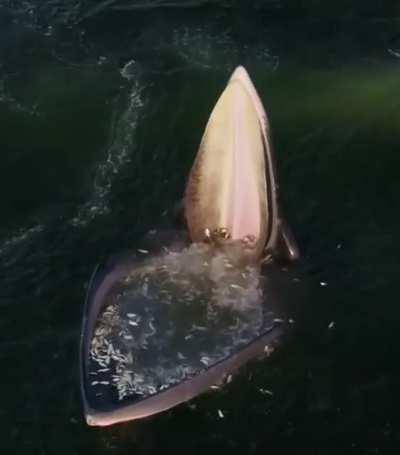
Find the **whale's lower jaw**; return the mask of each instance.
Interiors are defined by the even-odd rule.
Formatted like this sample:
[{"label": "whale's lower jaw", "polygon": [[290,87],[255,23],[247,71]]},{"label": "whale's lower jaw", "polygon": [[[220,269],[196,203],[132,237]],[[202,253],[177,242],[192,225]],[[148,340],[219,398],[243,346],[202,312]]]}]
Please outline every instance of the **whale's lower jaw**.
[{"label": "whale's lower jaw", "polygon": [[195,162],[190,173],[185,195],[185,215],[190,236],[193,241],[214,241],[218,244],[235,245],[246,258],[257,259],[262,255],[265,246],[276,238],[277,211],[275,179],[270,147],[267,120],[261,101],[244,67],[238,67],[233,74],[213,110],[206,127]]}]

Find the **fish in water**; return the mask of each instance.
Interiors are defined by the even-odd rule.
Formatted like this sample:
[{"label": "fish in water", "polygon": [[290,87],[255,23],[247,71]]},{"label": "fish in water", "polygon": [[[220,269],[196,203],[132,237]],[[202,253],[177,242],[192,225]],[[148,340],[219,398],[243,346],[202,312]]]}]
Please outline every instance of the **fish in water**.
[{"label": "fish in water", "polygon": [[[260,302],[257,273],[260,264],[277,260],[293,261],[299,257],[297,244],[282,214],[278,199],[278,186],[268,120],[262,103],[246,70],[240,66],[234,71],[210,116],[187,182],[182,207],[187,232],[192,244],[179,255],[173,251],[154,258],[149,249],[138,249],[140,258],[113,261],[97,269],[90,283],[84,313],[81,341],[81,386],[86,420],[91,425],[108,425],[155,414],[190,399],[219,382],[246,361],[262,352],[280,333],[278,318],[270,317],[271,326],[261,326],[265,311]],[[223,345],[217,356],[207,352],[207,342],[215,335],[203,320],[189,318],[188,331],[178,331],[183,345],[177,349],[177,335],[169,323],[168,316],[181,322],[179,310],[186,315],[201,299],[206,302],[206,313],[226,315],[227,307],[236,316],[213,325],[216,339],[228,340],[233,346]],[[118,384],[119,397],[115,398],[109,391],[101,396],[109,397],[109,401],[98,405],[92,400],[91,385],[112,387],[106,379],[91,376],[90,365],[94,358],[104,374],[117,365],[117,374],[112,375],[112,380],[123,376],[124,381]],[[122,325],[115,305],[116,295],[124,294],[124,287],[134,285],[135,290],[126,295],[134,306],[124,310],[127,321]],[[159,358],[150,365],[145,354],[151,351],[152,339],[156,339],[155,351],[159,356],[163,349],[175,349],[171,356],[178,364],[172,370],[168,358]],[[131,350],[126,354],[112,345],[105,335],[122,338]],[[157,316],[148,309],[152,306],[168,315],[165,327],[157,327]],[[189,350],[198,343],[197,365],[187,363],[194,354]],[[169,344],[156,338],[159,332],[172,340]],[[99,327],[95,324],[103,318],[109,322],[108,327]],[[168,370],[169,384],[160,383]],[[134,400],[123,401],[133,391]],[[114,295],[107,307],[111,289]],[[141,358],[142,365],[133,364]]]}]

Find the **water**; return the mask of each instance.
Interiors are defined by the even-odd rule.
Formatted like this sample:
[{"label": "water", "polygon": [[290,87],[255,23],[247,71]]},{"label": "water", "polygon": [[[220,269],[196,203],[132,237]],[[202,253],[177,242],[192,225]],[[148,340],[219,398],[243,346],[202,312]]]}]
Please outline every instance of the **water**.
[{"label": "water", "polygon": [[[99,401],[101,406],[110,402],[119,404],[127,399],[134,400],[153,395],[200,373],[206,368],[224,360],[273,328],[278,317],[282,315],[283,310],[272,296],[271,286],[264,285],[257,266],[234,267],[229,257],[221,253],[217,253],[206,244],[194,244],[174,251],[165,250],[156,255],[142,249],[138,252],[143,256],[132,263],[132,252],[125,269],[120,263],[120,270],[126,270],[123,275],[115,271],[113,276],[119,276],[105,295],[93,334],[86,334],[89,338],[87,388],[95,403]],[[97,299],[93,294],[93,307]]]},{"label": "water", "polygon": [[[154,453],[180,451],[197,454],[212,449],[224,453],[397,454],[400,443],[399,413],[398,274],[397,234],[400,227],[398,207],[400,30],[398,2],[338,2],[327,7],[325,2],[297,3],[257,0],[252,10],[226,0],[183,9],[178,0],[161,9],[156,1],[85,2],[48,0],[43,2],[5,1],[0,7],[0,107],[2,163],[0,167],[0,304],[2,312],[0,345],[2,397],[0,409],[0,446],[5,453],[27,454]],[[226,388],[149,420],[103,429],[92,429],[83,424],[78,379],[78,343],[83,298],[93,265],[116,252],[139,247],[141,237],[151,229],[169,228],[173,206],[179,199],[208,115],[233,68],[240,63],[247,67],[270,115],[285,212],[303,250],[303,280],[310,287],[309,298],[302,302],[298,331],[292,340],[263,363],[248,365]]]}]

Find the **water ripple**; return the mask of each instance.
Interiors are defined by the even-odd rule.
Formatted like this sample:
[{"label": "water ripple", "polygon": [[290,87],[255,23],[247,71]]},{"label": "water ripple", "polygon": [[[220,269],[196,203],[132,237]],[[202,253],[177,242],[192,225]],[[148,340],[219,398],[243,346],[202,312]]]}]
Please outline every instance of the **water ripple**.
[{"label": "water ripple", "polygon": [[[118,119],[112,130],[112,140],[103,160],[97,164],[92,190],[88,200],[79,207],[76,215],[71,221],[72,226],[83,226],[88,224],[95,218],[109,213],[109,198],[113,184],[117,176],[126,164],[130,162],[132,153],[135,145],[135,133],[140,113],[144,105],[142,94],[143,89],[138,80],[135,80],[129,96],[128,103],[126,109]],[[120,71],[129,80],[133,79],[132,66],[132,60]]]}]

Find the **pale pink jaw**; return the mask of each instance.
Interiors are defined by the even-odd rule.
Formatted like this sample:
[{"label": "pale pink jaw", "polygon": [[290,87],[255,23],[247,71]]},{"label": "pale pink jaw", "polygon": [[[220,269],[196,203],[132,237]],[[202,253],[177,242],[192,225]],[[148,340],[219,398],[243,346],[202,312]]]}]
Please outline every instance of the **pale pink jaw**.
[{"label": "pale pink jaw", "polygon": [[246,244],[253,246],[255,255],[260,255],[267,238],[267,228],[269,212],[267,193],[267,184],[265,148],[267,133],[266,117],[262,104],[244,67],[237,67],[212,112],[206,127],[195,162],[190,174],[185,196],[185,212],[190,235],[193,241],[202,241],[206,230],[214,232],[224,228],[229,234],[230,240],[239,241],[244,239]]},{"label": "pale pink jaw", "polygon": [[[233,115],[234,131],[233,163],[230,198],[230,209],[227,216],[227,226],[231,227],[231,238],[234,240],[241,239],[247,236],[259,238],[260,234],[260,202],[256,178],[254,178],[254,171],[251,160],[252,156],[252,143],[250,139],[246,134],[246,129],[243,124],[243,118],[246,114],[246,100],[243,96],[242,92],[243,88],[239,85],[234,91],[233,95],[235,100]],[[235,81],[235,85],[241,84]]]}]

